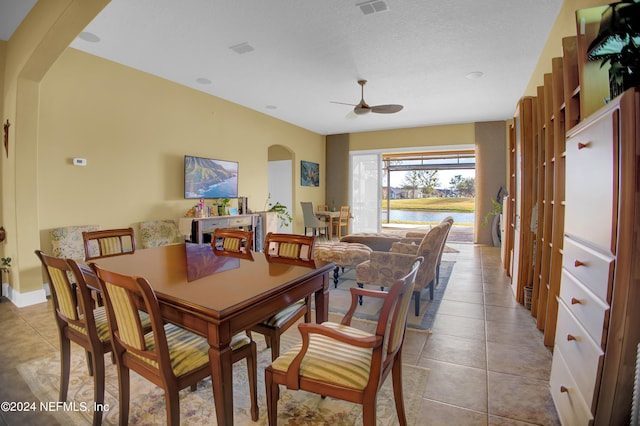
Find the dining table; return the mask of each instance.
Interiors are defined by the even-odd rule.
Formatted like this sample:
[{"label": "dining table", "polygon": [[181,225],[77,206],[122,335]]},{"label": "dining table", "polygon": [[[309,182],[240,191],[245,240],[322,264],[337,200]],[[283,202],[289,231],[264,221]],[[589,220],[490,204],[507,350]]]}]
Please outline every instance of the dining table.
[{"label": "dining table", "polygon": [[[333,225],[335,219],[335,223],[339,223],[340,211],[325,211],[321,210],[315,212],[316,217],[322,220],[328,221],[328,239],[331,240],[333,236]],[[350,220],[347,224],[347,236],[350,232]]]},{"label": "dining table", "polygon": [[230,345],[232,335],[245,330],[309,295],[314,295],[316,323],[327,321],[329,297],[329,273],[335,266],[332,262],[314,261],[314,267],[270,261],[262,252],[254,252],[241,258],[215,255],[210,244],[183,243],[139,250],[129,254],[91,260],[101,268],[118,273],[143,277],[149,281],[158,299],[163,320],[170,322],[205,337],[210,345],[209,354],[213,392],[218,425],[233,425],[233,397],[232,352]]}]

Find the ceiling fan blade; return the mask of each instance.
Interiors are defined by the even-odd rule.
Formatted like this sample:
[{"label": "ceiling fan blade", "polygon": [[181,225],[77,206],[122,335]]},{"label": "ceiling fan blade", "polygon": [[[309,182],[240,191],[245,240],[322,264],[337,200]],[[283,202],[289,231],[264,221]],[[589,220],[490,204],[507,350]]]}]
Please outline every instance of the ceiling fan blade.
[{"label": "ceiling fan blade", "polygon": [[355,106],[353,107],[357,106],[356,104],[348,103],[333,101],[328,101],[331,103],[343,105]]},{"label": "ceiling fan blade", "polygon": [[393,104],[388,104],[384,105],[378,105],[370,107],[370,110],[375,113],[379,113],[386,114],[396,113],[402,110],[403,109],[403,105]]}]

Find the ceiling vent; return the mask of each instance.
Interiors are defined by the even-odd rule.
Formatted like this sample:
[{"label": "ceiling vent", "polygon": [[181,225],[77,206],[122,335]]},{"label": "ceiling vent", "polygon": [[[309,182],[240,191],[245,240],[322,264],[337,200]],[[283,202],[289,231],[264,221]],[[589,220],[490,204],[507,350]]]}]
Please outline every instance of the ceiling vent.
[{"label": "ceiling vent", "polygon": [[368,15],[389,10],[387,4],[382,0],[371,0],[369,1],[357,4],[360,9],[364,15]]},{"label": "ceiling vent", "polygon": [[245,42],[232,46],[228,48],[239,54],[242,54],[250,52],[254,50],[255,50],[252,46],[247,43],[249,42]]}]

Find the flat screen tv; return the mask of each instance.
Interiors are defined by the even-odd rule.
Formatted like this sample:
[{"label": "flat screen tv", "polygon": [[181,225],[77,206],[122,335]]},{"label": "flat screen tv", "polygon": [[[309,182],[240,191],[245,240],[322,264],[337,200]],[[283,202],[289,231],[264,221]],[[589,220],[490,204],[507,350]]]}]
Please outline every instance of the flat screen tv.
[{"label": "flat screen tv", "polygon": [[185,155],[184,160],[184,185],[185,189],[184,196],[187,199],[238,198],[238,162],[218,160],[193,156]]}]

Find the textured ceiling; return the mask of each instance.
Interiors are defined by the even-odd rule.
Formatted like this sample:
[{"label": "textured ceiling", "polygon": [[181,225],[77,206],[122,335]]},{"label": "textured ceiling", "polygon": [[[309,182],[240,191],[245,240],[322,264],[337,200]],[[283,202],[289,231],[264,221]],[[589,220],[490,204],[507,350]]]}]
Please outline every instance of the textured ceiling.
[{"label": "textured ceiling", "polygon": [[[524,92],[563,0],[386,0],[387,11],[368,15],[362,14],[358,0],[303,1],[299,0],[182,0],[112,0],[85,30],[100,38],[99,43],[76,39],[71,47],[141,70],[233,102],[321,134],[331,134],[507,119],[512,117],[517,100]],[[357,79],[366,79],[365,100],[369,105],[402,104],[405,108],[399,113],[356,116],[350,106],[330,103],[334,101],[356,104],[361,100]],[[5,10],[16,8],[16,0],[0,0],[0,36],[5,37]],[[229,48],[247,42],[254,50],[240,55]],[[483,72],[482,78],[472,79],[464,77],[471,72]],[[33,1],[20,0],[28,12]],[[211,84],[200,84],[197,79],[207,79]]]}]

